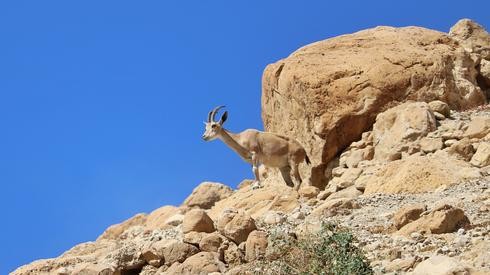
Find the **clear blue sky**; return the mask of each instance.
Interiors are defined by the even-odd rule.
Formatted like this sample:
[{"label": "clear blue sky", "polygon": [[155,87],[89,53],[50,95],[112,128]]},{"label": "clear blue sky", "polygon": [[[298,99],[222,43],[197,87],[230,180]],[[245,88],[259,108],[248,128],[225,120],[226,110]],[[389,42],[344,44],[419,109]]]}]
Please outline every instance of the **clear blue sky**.
[{"label": "clear blue sky", "polygon": [[243,178],[252,177],[251,168],[219,141],[205,143],[200,139],[208,110],[216,105],[227,104],[229,112],[228,128],[235,131],[247,128],[262,128],[260,114],[261,74],[266,65],[286,56],[300,46],[322,39],[379,25],[407,26],[416,25],[447,31],[459,18],[470,17],[488,28],[490,24],[490,1],[404,1],[260,1],[31,1],[13,0],[0,2],[0,172],[2,221],[0,239],[0,274],[5,274],[18,266],[39,258],[54,257],[78,243],[95,239],[108,226],[126,219],[139,212],[148,212],[163,205],[181,203],[196,185],[205,180],[219,181],[235,187]]}]

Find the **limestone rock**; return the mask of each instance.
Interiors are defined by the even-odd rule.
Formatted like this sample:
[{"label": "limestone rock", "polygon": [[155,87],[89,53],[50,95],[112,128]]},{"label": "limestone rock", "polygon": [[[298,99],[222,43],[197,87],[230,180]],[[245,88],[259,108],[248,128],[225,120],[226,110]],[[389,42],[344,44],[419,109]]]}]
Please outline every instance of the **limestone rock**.
[{"label": "limestone rock", "polygon": [[481,105],[487,101],[476,80],[477,73],[470,70],[477,65],[471,58],[471,54],[463,50],[456,40],[441,32],[415,27],[396,28],[388,27],[374,28],[317,42],[300,48],[288,57],[266,67],[262,80],[262,117],[265,130],[291,136],[304,145],[315,166],[309,169],[312,175],[312,184],[322,189],[328,183],[324,173],[329,162],[343,149],[360,138],[361,134],[371,127],[377,115],[397,103],[408,100],[427,101],[440,100],[448,103],[451,109],[459,110]]},{"label": "limestone rock", "polygon": [[218,219],[217,226],[217,228],[219,232],[223,232],[225,227],[238,213],[238,211],[232,208],[226,208],[221,214]]},{"label": "limestone rock", "polygon": [[184,234],[183,238],[183,242],[197,246],[198,246],[202,239],[210,233],[202,232],[191,231],[189,232]]},{"label": "limestone rock", "polygon": [[216,202],[226,198],[230,196],[234,192],[231,188],[225,185],[220,183],[210,182],[203,182],[193,190],[192,194],[184,201],[183,206],[191,207],[196,207],[204,209],[210,209]]},{"label": "limestone rock", "polygon": [[164,249],[170,244],[168,240],[161,240],[156,242],[155,242],[148,246],[144,248],[143,248],[141,252],[142,256],[147,263],[153,266],[158,268],[159,267],[163,264],[165,260],[164,257]]},{"label": "limestone rock", "polygon": [[147,219],[146,214],[140,213],[121,223],[113,225],[106,229],[104,232],[98,239],[117,239],[124,231],[133,226],[141,225],[145,223],[146,219]]},{"label": "limestone rock", "polygon": [[[174,206],[163,206],[151,212],[147,217],[145,224],[146,228],[151,230],[164,227],[168,224],[174,226],[179,224],[183,221],[177,219],[179,218],[181,214],[179,209]],[[173,217],[173,219],[170,218]]]},{"label": "limestone rock", "polygon": [[263,258],[265,255],[268,244],[268,242],[267,233],[262,231],[254,230],[256,231],[251,232],[248,237],[246,243],[246,250],[245,257],[248,262],[254,261],[254,260]]},{"label": "limestone rock", "polygon": [[223,231],[223,235],[232,240],[238,244],[247,240],[249,233],[256,229],[255,220],[247,214],[243,212],[240,212],[236,215],[235,215],[231,221],[227,223]]},{"label": "limestone rock", "polygon": [[402,228],[405,225],[413,221],[417,220],[420,216],[420,214],[424,212],[426,209],[426,205],[422,204],[413,204],[415,205],[410,205],[399,209],[394,215],[393,218],[393,222],[394,226],[398,229]]},{"label": "limestone rock", "polygon": [[447,153],[452,156],[456,156],[455,157],[469,162],[475,152],[473,145],[470,139],[466,138],[464,138],[456,142],[448,148]]},{"label": "limestone rock", "polygon": [[[72,274],[89,275],[96,275],[94,274],[101,275],[109,275],[114,274],[116,273],[113,267],[110,266],[105,264],[97,264],[88,263],[84,264],[81,264],[76,266],[71,272]],[[61,271],[60,273],[56,273],[59,274],[63,274]]]},{"label": "limestone rock", "polygon": [[490,87],[490,61],[484,59],[480,61],[480,75],[484,82],[487,87]]},{"label": "limestone rock", "polygon": [[299,193],[301,197],[309,198],[313,198],[317,196],[319,192],[319,190],[317,187],[311,186],[304,186],[297,192]]},{"label": "limestone rock", "polygon": [[465,137],[472,138],[481,138],[485,137],[489,132],[490,134],[490,117],[474,117],[468,125],[468,127],[464,133]]},{"label": "limestone rock", "polygon": [[203,237],[199,244],[199,247],[201,251],[212,252],[218,252],[218,250],[221,245],[226,239],[225,237],[220,234],[216,232],[214,232]]},{"label": "limestone rock", "polygon": [[366,185],[365,194],[376,193],[417,193],[435,190],[441,186],[454,184],[463,180],[480,177],[480,173],[477,168],[472,167],[466,162],[450,157],[445,151],[438,151],[430,156],[420,156],[414,155],[410,156],[405,159],[391,162],[383,166],[379,172],[371,177]]},{"label": "limestone rock", "polygon": [[192,231],[201,232],[211,233],[211,232],[215,231],[214,224],[210,217],[206,213],[203,209],[193,209],[185,214],[182,227],[184,234]]},{"label": "limestone rock", "polygon": [[357,203],[355,202],[350,198],[337,198],[335,199],[330,199],[324,202],[314,209],[311,213],[311,217],[326,217],[335,216],[338,212],[339,210],[344,209],[350,209],[357,208],[359,207]]},{"label": "limestone rock", "polygon": [[420,140],[420,149],[425,153],[430,153],[434,152],[443,148],[443,143],[442,138],[429,138],[425,137]]},{"label": "limestone rock", "polygon": [[421,232],[437,234],[454,232],[458,228],[464,225],[469,224],[469,221],[462,209],[453,207],[448,205],[444,205],[446,206],[440,208],[433,211],[427,215],[423,216],[416,220],[407,224],[399,229],[398,234],[407,236],[414,232]]},{"label": "limestone rock", "polygon": [[471,164],[472,164],[479,167],[483,167],[489,165],[490,165],[490,143],[488,142],[484,142],[479,145],[477,150],[471,159]]},{"label": "limestone rock", "polygon": [[440,113],[441,114],[445,117],[449,117],[450,115],[450,109],[447,103],[444,102],[439,100],[435,100],[428,103],[428,105],[431,111]]},{"label": "limestone rock", "polygon": [[167,244],[163,249],[163,257],[166,265],[171,265],[177,262],[183,263],[188,257],[195,254],[199,252],[198,248],[190,244],[185,243],[175,240],[173,240]]},{"label": "limestone rock", "polygon": [[165,272],[162,274],[209,274],[213,272],[223,272],[227,269],[222,262],[218,260],[218,254],[211,252],[200,252],[188,258],[181,264],[177,264],[173,265]]},{"label": "limestone rock", "polygon": [[269,211],[263,215],[263,222],[270,225],[279,224],[285,221],[286,219],[283,213],[276,211]]},{"label": "limestone rock", "polygon": [[348,169],[343,173],[341,177],[339,177],[336,183],[337,185],[340,189],[344,189],[353,185],[356,180],[361,174],[363,170],[359,168],[352,168]]},{"label": "limestone rock", "polygon": [[177,226],[183,223],[184,217],[184,215],[183,215],[179,213],[172,215],[172,216],[165,220],[164,224],[167,225],[173,226]]},{"label": "limestone rock", "polygon": [[430,110],[427,103],[419,102],[408,102],[390,109],[378,115],[375,123],[373,127],[373,136],[375,147],[375,151],[374,158],[378,160],[395,160],[399,158],[401,152],[403,151],[407,144],[427,135],[430,132],[436,129],[436,121],[434,116]]},{"label": "limestone rock", "polygon": [[439,255],[435,255],[420,263],[416,266],[413,272],[414,275],[444,275],[453,274],[468,275],[470,274],[470,270],[456,260],[447,256]]},{"label": "limestone rock", "polygon": [[231,242],[229,243],[228,243],[226,248],[224,251],[224,259],[225,263],[232,266],[237,265],[244,263],[244,254],[235,243]]},{"label": "limestone rock", "polygon": [[481,58],[486,59],[490,59],[490,36],[488,32],[480,25],[472,20],[468,19],[460,19],[450,30],[449,35],[453,38],[459,41],[468,52],[478,54]]},{"label": "limestone rock", "polygon": [[329,196],[326,200],[327,201],[335,199],[344,198],[352,199],[362,195],[362,192],[358,190],[355,186],[352,186],[345,189],[339,191]]}]

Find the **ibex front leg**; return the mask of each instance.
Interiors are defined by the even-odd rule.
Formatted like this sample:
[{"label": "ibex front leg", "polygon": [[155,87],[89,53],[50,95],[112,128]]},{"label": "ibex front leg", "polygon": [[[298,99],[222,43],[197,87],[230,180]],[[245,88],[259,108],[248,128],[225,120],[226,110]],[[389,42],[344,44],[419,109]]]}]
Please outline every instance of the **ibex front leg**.
[{"label": "ibex front leg", "polygon": [[251,153],[253,172],[255,177],[255,181],[252,185],[252,189],[262,188],[260,181],[259,166],[259,161],[258,154],[254,151],[251,152]]}]

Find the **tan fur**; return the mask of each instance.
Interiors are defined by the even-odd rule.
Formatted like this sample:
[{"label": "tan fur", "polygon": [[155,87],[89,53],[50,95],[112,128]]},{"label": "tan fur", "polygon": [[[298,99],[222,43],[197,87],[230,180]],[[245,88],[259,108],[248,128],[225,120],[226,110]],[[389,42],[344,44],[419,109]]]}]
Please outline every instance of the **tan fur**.
[{"label": "tan fur", "polygon": [[[227,113],[224,114],[219,122],[213,121],[215,113],[218,108],[215,108],[210,115],[206,123],[206,129],[202,139],[209,140],[219,138],[242,157],[246,161],[252,164],[255,177],[257,182],[261,182],[258,170],[259,165],[262,164],[268,167],[274,167],[279,169],[287,185],[299,190],[302,180],[299,171],[299,164],[304,161],[309,162],[305,149],[295,140],[281,135],[268,132],[264,132],[253,129],[248,129],[239,133],[232,133],[223,128],[222,125],[226,119]],[[299,183],[295,186],[291,177],[291,171],[295,179]]]}]

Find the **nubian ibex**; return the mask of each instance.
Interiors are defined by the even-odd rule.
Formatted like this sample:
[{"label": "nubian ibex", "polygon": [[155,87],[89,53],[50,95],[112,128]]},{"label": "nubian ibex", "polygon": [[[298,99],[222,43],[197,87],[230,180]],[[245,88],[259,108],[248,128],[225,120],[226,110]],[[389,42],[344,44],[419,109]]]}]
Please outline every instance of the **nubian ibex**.
[{"label": "nubian ibex", "polygon": [[[254,129],[248,129],[239,133],[232,133],[225,129],[223,125],[227,118],[229,112],[224,112],[219,121],[215,121],[216,113],[225,106],[218,106],[209,112],[207,120],[205,123],[205,131],[202,137],[205,141],[210,141],[219,138],[239,155],[245,161],[252,164],[253,172],[255,176],[256,183],[260,188],[259,165],[262,164],[267,167],[274,167],[279,169],[284,180],[288,186],[293,187],[298,190],[302,182],[299,170],[299,164],[305,160],[307,164],[311,164],[305,150],[297,141],[288,137],[268,132],[264,132]],[[291,171],[297,183],[296,187],[291,177]]]}]

